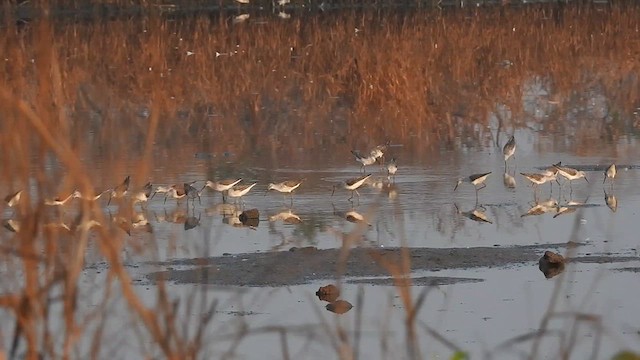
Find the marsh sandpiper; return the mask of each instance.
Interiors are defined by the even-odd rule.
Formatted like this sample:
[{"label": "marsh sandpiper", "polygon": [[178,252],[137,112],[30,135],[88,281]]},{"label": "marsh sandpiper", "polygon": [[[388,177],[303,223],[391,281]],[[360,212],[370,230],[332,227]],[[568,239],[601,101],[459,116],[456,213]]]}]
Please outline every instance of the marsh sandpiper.
[{"label": "marsh sandpiper", "polygon": [[377,158],[376,157],[372,155],[366,156],[362,155],[359,151],[355,150],[352,150],[351,153],[355,156],[355,160],[361,163],[361,169],[363,172],[366,171],[366,166],[372,165],[377,162]]},{"label": "marsh sandpiper", "polygon": [[332,196],[334,195],[336,187],[340,186],[346,189],[351,191],[351,196],[348,200],[352,200],[354,192],[359,198],[359,194],[357,189],[363,185],[367,179],[371,177],[372,174],[368,174],[361,177],[349,179],[339,184],[333,186]]},{"label": "marsh sandpiper", "polygon": [[572,168],[558,165],[554,165],[555,168],[557,168],[558,172],[569,181],[571,187],[572,180],[578,180],[576,179],[584,178],[588,184],[588,180],[585,175],[585,172]]},{"label": "marsh sandpiper", "polygon": [[505,165],[505,169],[507,165],[507,160],[514,155],[516,148],[516,143],[513,134],[505,145],[504,144],[503,151]]},{"label": "marsh sandpiper", "polygon": [[249,192],[257,183],[252,183],[254,184],[246,185],[234,186],[228,190],[228,196],[242,200],[241,198]]},{"label": "marsh sandpiper", "polygon": [[[492,172],[487,173],[473,174],[467,177],[461,178],[458,179],[455,187],[453,188],[455,192],[460,184],[464,183],[469,183],[475,186],[476,194],[476,198],[478,194],[478,191],[486,187],[485,181]],[[477,187],[480,185],[482,187]]]}]

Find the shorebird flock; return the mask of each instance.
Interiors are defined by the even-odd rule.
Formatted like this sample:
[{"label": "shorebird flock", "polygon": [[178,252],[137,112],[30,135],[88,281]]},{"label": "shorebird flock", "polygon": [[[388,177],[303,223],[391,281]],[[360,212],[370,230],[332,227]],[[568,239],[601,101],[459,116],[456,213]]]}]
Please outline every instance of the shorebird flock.
[{"label": "shorebird flock", "polygon": [[[177,184],[155,186],[149,182],[137,189],[131,189],[131,179],[128,175],[122,182],[108,189],[88,194],[76,190],[64,196],[41,200],[44,206],[61,208],[74,199],[81,199],[87,201],[96,201],[107,197],[107,206],[116,201],[120,203],[127,201],[134,206],[138,205],[144,208],[146,204],[159,194],[164,196],[163,204],[170,200],[183,201],[194,206],[196,199],[201,205],[201,195],[206,191],[221,192],[223,204],[232,199],[234,203],[244,205],[243,198],[258,186],[257,182],[243,183],[243,178],[233,178],[214,181],[210,180],[199,180]],[[385,156],[389,147],[389,141],[366,152],[355,150],[351,151],[355,161],[360,164],[361,175],[341,181],[333,186],[331,196],[334,196],[337,190],[343,189],[350,192],[350,196],[347,200],[352,201],[355,197],[359,203],[360,194],[358,190],[366,184],[376,187],[393,184],[399,167],[394,157],[385,163]],[[572,181],[583,179],[588,182],[584,171],[562,165],[560,161],[538,172],[522,172],[521,175],[530,182],[534,190],[534,199],[537,205],[544,207],[554,207],[558,213],[572,209],[564,209],[556,203],[543,204],[537,201],[538,187],[548,182],[553,188],[553,181],[562,187],[561,178],[572,187]],[[285,202],[288,195],[293,207],[293,195],[303,184],[306,179],[295,179],[268,184],[264,190],[264,196],[273,191],[282,193]],[[512,135],[502,149],[505,169],[504,184],[508,187],[515,187],[515,178],[508,174],[508,163],[515,160],[516,142]],[[486,187],[486,183],[492,173],[486,172],[471,175],[457,179],[454,192],[463,184],[474,185],[477,206],[479,191]],[[25,197],[22,189],[6,196],[4,200],[7,207],[17,207]],[[603,184],[609,181],[612,187],[617,173],[615,164],[611,164],[604,172]],[[373,180],[373,173],[367,173],[367,169],[372,166],[379,166],[381,172],[386,174],[385,180]],[[610,208],[618,206],[615,197],[605,191],[605,197]],[[480,218],[475,210],[471,212],[458,211],[458,213],[476,219]],[[538,209],[532,208],[531,213],[535,214]],[[376,177],[381,179],[385,175]]]},{"label": "shorebird flock", "polygon": [[[529,181],[534,191],[534,206],[526,213],[521,216],[538,215],[554,210],[557,212],[556,217],[561,214],[574,211],[580,204],[570,201],[564,206],[559,205],[555,199],[551,198],[545,201],[538,201],[538,194],[539,186],[549,182],[552,192],[553,190],[553,181],[562,188],[564,184],[568,183],[572,193],[572,181],[583,179],[589,184],[585,171],[567,166],[563,166],[560,161],[547,167],[538,172],[522,172],[519,174]],[[508,171],[508,162],[511,158],[515,159],[516,147],[516,141],[512,135],[502,148],[505,169],[504,174],[504,185],[509,188],[515,188],[515,178]],[[478,203],[478,192],[486,186],[486,182],[492,172],[474,174],[458,179],[454,191],[463,183],[467,183],[475,186],[476,196],[476,207]],[[604,170],[603,186],[609,180],[612,188],[617,172],[615,164],[612,164]],[[617,208],[617,200],[612,194],[604,190],[606,204],[611,210],[615,212]],[[475,208],[473,212],[462,212],[458,210],[458,213],[479,221]],[[485,218],[483,222],[489,222]],[[559,179],[564,179],[562,183]]]}]

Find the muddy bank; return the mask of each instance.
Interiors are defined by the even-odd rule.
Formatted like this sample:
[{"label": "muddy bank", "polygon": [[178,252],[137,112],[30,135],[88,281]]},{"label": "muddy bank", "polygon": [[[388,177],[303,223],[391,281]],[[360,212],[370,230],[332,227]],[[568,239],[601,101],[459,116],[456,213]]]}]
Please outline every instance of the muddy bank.
[{"label": "muddy bank", "polygon": [[[210,258],[186,259],[154,264],[168,269],[148,274],[147,279],[152,282],[162,279],[172,282],[185,284],[194,283],[239,286],[277,286],[301,284],[324,279],[334,279],[341,267],[344,277],[382,277],[389,276],[389,270],[385,266],[400,264],[401,250],[397,248],[391,249],[352,249],[343,268],[339,265],[340,249],[319,250],[314,248],[304,248],[280,252],[241,254]],[[517,247],[488,247],[441,249],[419,248],[406,249],[411,259],[411,271],[437,271],[447,269],[465,269],[481,267],[502,267],[512,265],[537,262],[545,250],[567,247],[567,243]],[[589,262],[616,262],[640,260],[638,257],[618,257],[612,256],[591,256],[584,258]],[[419,283],[449,284],[459,281],[478,281],[482,279],[430,278],[421,278]],[[369,279],[358,279],[358,283],[383,284],[391,284],[391,280]],[[570,260],[580,262],[580,258],[575,258]],[[194,267],[189,270],[184,267]]]}]

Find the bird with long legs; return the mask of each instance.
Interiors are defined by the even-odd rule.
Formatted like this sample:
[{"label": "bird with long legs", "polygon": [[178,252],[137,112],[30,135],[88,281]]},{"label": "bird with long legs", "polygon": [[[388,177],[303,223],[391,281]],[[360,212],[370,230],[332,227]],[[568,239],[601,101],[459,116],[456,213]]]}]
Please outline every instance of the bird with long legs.
[{"label": "bird with long legs", "polygon": [[145,206],[145,205],[152,196],[153,188],[153,187],[150,181],[143,186],[141,190],[136,192],[132,194],[131,198],[134,205],[140,202],[141,206]]},{"label": "bird with long legs", "polygon": [[544,183],[553,181],[557,179],[557,175],[553,174],[549,175],[550,174],[532,173],[519,173],[524,177],[531,182],[534,189],[534,199],[537,198],[536,193],[537,195],[538,186],[544,184]]},{"label": "bird with long legs", "polygon": [[355,160],[361,163],[361,171],[366,171],[366,166],[372,165],[376,163],[377,159],[376,157],[372,155],[366,156],[362,155],[359,151],[355,150],[352,150],[351,153],[355,156]]},{"label": "bird with long legs", "polygon": [[588,184],[588,180],[585,175],[585,172],[572,168],[563,166],[555,165],[554,166],[558,171],[558,173],[568,180],[570,184],[571,190],[572,188],[572,181],[577,179],[584,178]]},{"label": "bird with long legs", "polygon": [[476,202],[478,199],[478,191],[486,187],[485,181],[492,172],[487,173],[473,174],[467,177],[461,178],[458,179],[455,187],[453,188],[455,192],[459,186],[464,183],[469,183],[473,185],[476,191]]},{"label": "bird with long legs", "polygon": [[44,204],[48,206],[63,206],[71,199],[79,197],[79,193],[77,190],[65,197],[66,198],[57,197],[53,199],[46,199],[44,200]]},{"label": "bird with long legs", "polygon": [[512,135],[506,144],[504,145],[503,150],[505,169],[507,168],[507,161],[510,157],[514,156],[516,148],[516,144],[514,136]]},{"label": "bird with long legs", "polygon": [[110,204],[113,198],[121,198],[127,195],[128,193],[129,188],[130,184],[130,176],[127,176],[122,183],[118,185],[110,190],[110,197],[108,202],[107,205],[111,205]]},{"label": "bird with long legs", "polygon": [[215,191],[222,193],[224,203],[225,199],[225,193],[234,186],[241,182],[242,178],[238,179],[229,179],[214,181],[207,180],[205,184],[201,190],[201,193],[207,187]]},{"label": "bird with long legs", "polygon": [[278,183],[270,183],[268,186],[267,192],[265,192],[265,196],[268,191],[274,190],[284,194],[290,194],[291,200],[291,205],[293,202],[293,191],[297,189],[302,183],[305,180],[303,179],[299,180],[289,180]]},{"label": "bird with long legs", "polygon": [[368,174],[361,177],[349,179],[339,184],[333,186],[332,196],[333,196],[337,187],[342,187],[347,190],[351,191],[351,197],[347,200],[352,200],[355,192],[359,201],[359,194],[357,190],[359,188],[370,178],[372,174]]},{"label": "bird with long legs", "polygon": [[184,191],[185,189],[185,194],[187,198],[187,206],[190,198],[192,201],[192,205],[194,205],[195,199],[196,198],[198,198],[199,203],[201,204],[201,200],[200,193],[192,184],[188,183],[184,183],[183,185]]},{"label": "bird with long legs", "polygon": [[246,185],[241,185],[239,186],[237,185],[233,187],[228,190],[228,196],[236,199],[236,203],[237,202],[239,198],[240,202],[243,202],[242,197],[248,193],[257,183],[252,183],[254,184]]}]

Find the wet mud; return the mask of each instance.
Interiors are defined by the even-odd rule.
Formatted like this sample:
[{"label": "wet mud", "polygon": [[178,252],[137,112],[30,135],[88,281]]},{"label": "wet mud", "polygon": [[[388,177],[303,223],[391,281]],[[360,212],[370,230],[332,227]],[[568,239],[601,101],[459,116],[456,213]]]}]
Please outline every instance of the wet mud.
[{"label": "wet mud", "polygon": [[[149,282],[166,281],[182,284],[202,284],[244,286],[275,286],[298,285],[320,280],[328,280],[335,279],[339,273],[349,282],[376,285],[393,285],[389,270],[393,267],[399,268],[402,260],[403,252],[400,248],[386,249],[356,248],[350,250],[346,263],[340,262],[341,253],[340,249],[331,249],[321,250],[310,248],[295,248],[289,251],[279,252],[239,254],[208,258],[186,259],[150,264],[164,267],[168,270],[152,272],[146,276]],[[436,271],[454,269],[470,269],[482,267],[506,267],[530,263],[535,267],[547,249],[557,250],[568,247],[567,243],[515,247],[487,247],[442,249],[436,248],[411,248],[405,250],[411,260],[411,271]],[[567,259],[568,262],[615,263],[640,260],[640,257],[608,255],[593,255]],[[460,282],[471,282],[484,280],[475,278],[437,277],[426,276],[415,278],[415,284],[422,285],[454,284]]]}]

